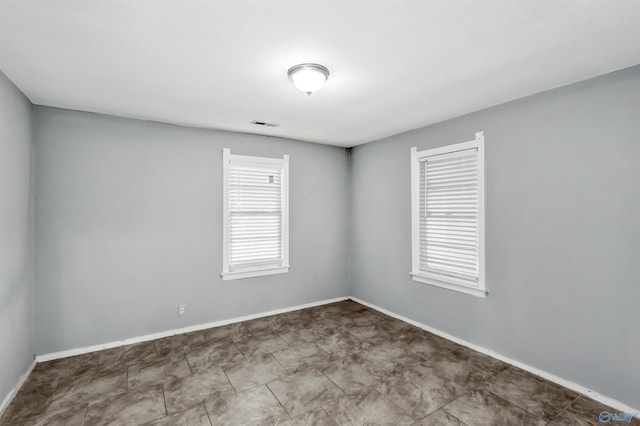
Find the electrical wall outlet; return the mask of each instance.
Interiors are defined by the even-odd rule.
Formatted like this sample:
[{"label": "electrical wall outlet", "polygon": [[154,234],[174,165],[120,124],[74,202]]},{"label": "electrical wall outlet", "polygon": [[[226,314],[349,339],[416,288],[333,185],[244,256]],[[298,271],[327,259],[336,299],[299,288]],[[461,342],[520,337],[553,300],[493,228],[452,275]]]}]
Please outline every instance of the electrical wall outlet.
[{"label": "electrical wall outlet", "polygon": [[180,317],[186,315],[186,311],[187,305],[185,304],[180,304],[178,305],[177,316]]}]

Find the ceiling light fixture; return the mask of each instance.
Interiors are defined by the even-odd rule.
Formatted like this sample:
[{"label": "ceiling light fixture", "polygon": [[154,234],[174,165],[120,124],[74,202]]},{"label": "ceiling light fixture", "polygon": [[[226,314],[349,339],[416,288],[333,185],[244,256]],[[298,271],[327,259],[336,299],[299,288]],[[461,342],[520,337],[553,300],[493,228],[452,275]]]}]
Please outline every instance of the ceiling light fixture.
[{"label": "ceiling light fixture", "polygon": [[301,91],[305,93],[309,96],[321,88],[329,77],[329,70],[325,67],[321,65],[312,63],[305,63],[292,66],[287,72],[287,74],[292,83]]}]

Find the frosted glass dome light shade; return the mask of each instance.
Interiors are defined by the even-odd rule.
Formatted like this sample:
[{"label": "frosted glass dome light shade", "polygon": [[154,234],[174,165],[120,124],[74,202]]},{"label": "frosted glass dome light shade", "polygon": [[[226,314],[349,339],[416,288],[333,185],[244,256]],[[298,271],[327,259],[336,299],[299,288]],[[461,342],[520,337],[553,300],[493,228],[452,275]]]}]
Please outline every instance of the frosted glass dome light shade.
[{"label": "frosted glass dome light shade", "polygon": [[305,63],[307,64],[302,64],[296,65],[290,68],[287,73],[293,84],[301,91],[309,95],[315,92],[321,88],[329,77],[329,70],[324,66],[317,64]]}]

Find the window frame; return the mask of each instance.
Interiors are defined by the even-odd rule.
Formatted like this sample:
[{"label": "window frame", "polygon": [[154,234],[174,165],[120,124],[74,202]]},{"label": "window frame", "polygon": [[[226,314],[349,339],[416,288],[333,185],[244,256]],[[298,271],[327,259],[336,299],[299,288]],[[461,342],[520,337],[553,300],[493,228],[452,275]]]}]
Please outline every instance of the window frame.
[{"label": "window frame", "polygon": [[[277,274],[288,273],[290,268],[289,259],[289,155],[285,154],[280,158],[261,157],[232,154],[229,148],[223,148],[223,262],[221,276],[223,280],[232,280]],[[280,265],[257,266],[244,268],[240,270],[232,271],[230,265],[230,187],[229,177],[231,161],[251,166],[267,168],[280,169],[282,174],[281,200],[282,204],[281,210],[282,220],[282,261]]]},{"label": "window frame", "polygon": [[[414,281],[431,285],[483,298],[487,297],[485,258],[485,220],[486,214],[485,191],[485,167],[484,144],[484,131],[475,133],[475,139],[467,142],[453,144],[421,151],[417,151],[417,147],[411,147],[411,227],[412,249],[412,267],[410,275]],[[477,149],[478,161],[478,278],[477,285],[470,285],[469,281],[449,275],[423,271],[420,270],[420,244],[419,240],[420,224],[420,161],[424,158],[461,151],[470,149]]]}]

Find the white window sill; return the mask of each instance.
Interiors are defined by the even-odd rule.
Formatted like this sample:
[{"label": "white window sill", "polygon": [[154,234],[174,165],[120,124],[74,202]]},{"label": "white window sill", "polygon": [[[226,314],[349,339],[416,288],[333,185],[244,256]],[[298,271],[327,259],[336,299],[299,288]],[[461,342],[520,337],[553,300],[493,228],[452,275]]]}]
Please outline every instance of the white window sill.
[{"label": "white window sill", "polygon": [[290,266],[286,266],[270,267],[266,268],[256,269],[241,271],[232,271],[222,272],[221,276],[223,280],[231,280],[248,278],[262,276],[272,275],[277,274],[288,273]]},{"label": "white window sill", "polygon": [[488,292],[484,289],[463,284],[445,281],[451,279],[452,281],[456,279],[452,277],[443,277],[440,279],[432,276],[428,276],[422,273],[411,272],[410,275],[414,281],[431,285],[446,289],[463,293],[482,298],[486,298]]}]

